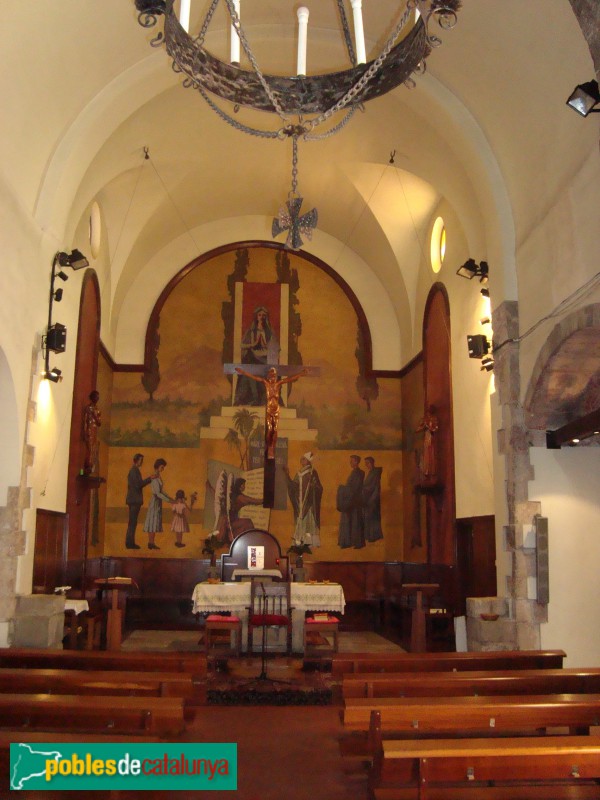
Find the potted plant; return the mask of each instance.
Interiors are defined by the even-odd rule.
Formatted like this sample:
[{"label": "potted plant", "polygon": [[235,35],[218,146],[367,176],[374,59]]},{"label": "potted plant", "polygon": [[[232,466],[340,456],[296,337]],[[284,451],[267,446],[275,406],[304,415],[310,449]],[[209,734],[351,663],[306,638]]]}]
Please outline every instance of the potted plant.
[{"label": "potted plant", "polygon": [[295,563],[296,569],[303,569],[303,556],[306,554],[313,554],[309,544],[304,543],[302,544],[294,544],[288,548],[287,553],[293,553],[296,555],[296,559]]}]

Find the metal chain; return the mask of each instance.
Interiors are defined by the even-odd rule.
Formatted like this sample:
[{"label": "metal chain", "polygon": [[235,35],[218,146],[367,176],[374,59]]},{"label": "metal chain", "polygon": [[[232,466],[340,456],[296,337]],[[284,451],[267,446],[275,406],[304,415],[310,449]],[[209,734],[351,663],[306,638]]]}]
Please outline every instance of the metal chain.
[{"label": "metal chain", "polygon": [[219,0],[213,0],[205,18],[201,29],[196,39],[199,45],[203,45],[204,41],[208,28],[213,16],[217,6],[218,6]]},{"label": "metal chain", "polygon": [[298,139],[297,135],[293,135],[292,140],[293,145],[292,162],[292,189],[288,196],[297,196],[298,174]]},{"label": "metal chain", "polygon": [[342,120],[326,132],[319,134],[314,134],[306,133],[303,137],[304,140],[309,141],[319,141],[328,138],[343,129],[348,123],[356,111],[361,106],[357,105],[353,105],[346,113]]},{"label": "metal chain", "polygon": [[251,49],[245,34],[241,27],[241,23],[232,0],[225,0],[229,11],[232,23],[239,37],[243,47],[256,75],[257,76],[276,112],[282,120],[288,122],[289,116],[285,114],[279,102],[260,69]]},{"label": "metal chain", "polygon": [[272,132],[259,130],[245,125],[230,117],[227,113],[220,109],[208,95],[199,83],[194,83],[194,89],[195,87],[212,110],[223,120],[236,129],[245,133],[262,138],[271,138],[269,139],[281,138],[278,132]]},{"label": "metal chain", "polygon": [[312,129],[324,122],[337,112],[341,110],[358,96],[363,90],[367,84],[378,71],[391,51],[396,40],[405,26],[411,13],[411,9],[407,7],[396,27],[388,39],[380,55],[371,65],[360,78],[336,104],[322,114],[306,123]]},{"label": "metal chain", "polygon": [[353,66],[356,66],[357,61],[351,37],[343,0],[337,0],[341,23],[350,61]]}]

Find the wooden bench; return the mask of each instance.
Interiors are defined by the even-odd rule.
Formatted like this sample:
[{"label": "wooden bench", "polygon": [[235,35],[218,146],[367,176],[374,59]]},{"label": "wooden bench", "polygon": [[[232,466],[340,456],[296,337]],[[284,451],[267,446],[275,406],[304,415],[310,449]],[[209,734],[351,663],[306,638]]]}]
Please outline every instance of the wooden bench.
[{"label": "wooden bench", "polygon": [[78,731],[120,733],[126,734],[139,733],[163,737],[180,734],[184,727],[184,702],[182,698],[159,697],[127,697],[64,695],[32,694],[0,694],[0,728],[40,729],[74,732]]},{"label": "wooden bench", "polygon": [[483,671],[415,673],[370,673],[344,674],[342,681],[342,694],[344,698],[370,697],[405,697],[507,695],[527,694],[600,693],[600,668],[566,668],[564,669]]},{"label": "wooden bench", "polygon": [[179,653],[87,651],[44,649],[9,649],[0,649],[0,667],[48,668],[101,670],[181,672],[192,674],[195,679],[207,677],[207,664],[205,655],[201,653]]},{"label": "wooden bench", "polygon": [[600,694],[556,694],[552,695],[518,695],[483,697],[454,697],[358,698],[345,700],[344,725],[348,730],[368,731],[372,710],[381,712],[381,730],[400,732],[413,736],[450,734],[461,735],[474,735],[477,731],[486,735],[512,731],[523,733],[529,730],[537,731],[552,727],[569,727],[572,733],[588,735],[590,726],[600,725]]},{"label": "wooden bench", "polygon": [[444,672],[470,670],[553,669],[562,668],[566,653],[561,650],[547,650],[543,651],[500,651],[441,653],[350,653],[336,654],[332,660],[332,676],[339,677],[347,673],[378,672],[423,672],[440,671]]},{"label": "wooden bench", "polygon": [[103,670],[49,669],[27,668],[6,668],[0,668],[0,693],[86,694],[193,698],[195,694],[195,688],[190,674],[175,672],[155,672]]},{"label": "wooden bench", "polygon": [[[378,800],[404,800],[409,797],[425,800],[447,796],[443,790],[462,790],[462,797],[487,798],[487,790],[503,788],[512,800],[522,796],[520,790],[524,788],[538,792],[535,796],[546,799],[559,797],[554,791],[564,792],[567,797],[600,797],[600,737],[578,736],[539,737],[489,739],[383,740],[380,755],[376,758],[369,777],[369,796]],[[574,787],[577,791],[583,787],[589,794],[573,794]]]}]

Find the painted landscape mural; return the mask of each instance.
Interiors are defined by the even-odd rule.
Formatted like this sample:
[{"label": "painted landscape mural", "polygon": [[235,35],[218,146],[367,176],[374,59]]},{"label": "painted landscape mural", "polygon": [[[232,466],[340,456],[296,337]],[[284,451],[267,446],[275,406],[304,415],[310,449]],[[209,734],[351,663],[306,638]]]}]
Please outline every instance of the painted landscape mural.
[{"label": "painted landscape mural", "polygon": [[[151,356],[145,373],[115,371],[111,395],[105,525],[101,545],[104,555],[200,558],[227,550],[232,537],[251,524],[266,528],[278,538],[284,552],[293,542],[311,545],[314,560],[380,560],[400,557],[402,550],[402,459],[400,381],[366,377],[366,344],[355,308],[343,288],[320,265],[282,249],[258,246],[224,252],[197,265],[177,282],[151,323],[147,340]],[[275,508],[262,508],[262,475],[265,415],[263,378],[272,364],[281,379],[307,369],[299,380],[282,386],[276,455]],[[145,456],[139,470],[142,499],[133,538],[130,534],[135,508],[128,498],[128,481],[137,453]]]}]

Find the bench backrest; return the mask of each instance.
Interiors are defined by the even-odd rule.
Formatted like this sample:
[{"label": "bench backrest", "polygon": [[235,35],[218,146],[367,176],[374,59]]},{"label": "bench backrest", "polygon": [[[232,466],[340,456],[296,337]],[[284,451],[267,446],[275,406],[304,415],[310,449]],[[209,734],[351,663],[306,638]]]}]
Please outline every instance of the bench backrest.
[{"label": "bench backrest", "polygon": [[368,672],[427,672],[432,671],[534,669],[562,668],[566,653],[560,650],[538,651],[499,651],[444,653],[359,653],[337,654],[332,660],[332,675],[339,676],[347,673]]},{"label": "bench backrest", "polygon": [[509,731],[523,731],[559,726],[582,729],[576,732],[588,733],[590,726],[600,724],[600,694],[561,694],[557,695],[529,695],[482,697],[381,698],[377,699],[359,698],[345,700],[344,723],[346,728],[354,730],[369,730],[372,710],[380,712],[382,730],[404,732],[414,735],[452,732],[461,735],[471,735],[476,731],[494,734]]},{"label": "bench backrest", "polygon": [[342,692],[344,698],[367,697],[403,697],[454,696],[512,694],[600,693],[600,668],[578,669],[569,669],[478,671],[425,673],[360,673],[343,675]]},{"label": "bench backrest", "polygon": [[194,696],[194,686],[191,674],[176,672],[158,672],[98,670],[17,668],[0,667],[0,693],[87,694],[110,695],[189,697]]}]

